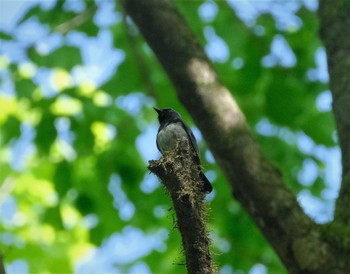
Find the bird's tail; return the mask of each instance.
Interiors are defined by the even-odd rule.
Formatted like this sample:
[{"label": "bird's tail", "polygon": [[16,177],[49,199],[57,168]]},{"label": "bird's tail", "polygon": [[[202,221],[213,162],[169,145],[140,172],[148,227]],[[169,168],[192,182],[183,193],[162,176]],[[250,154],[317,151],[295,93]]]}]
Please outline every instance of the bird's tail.
[{"label": "bird's tail", "polygon": [[203,172],[201,170],[200,175],[200,177],[203,183],[203,184],[202,188],[203,192],[209,193],[211,192],[213,188],[211,184]]}]

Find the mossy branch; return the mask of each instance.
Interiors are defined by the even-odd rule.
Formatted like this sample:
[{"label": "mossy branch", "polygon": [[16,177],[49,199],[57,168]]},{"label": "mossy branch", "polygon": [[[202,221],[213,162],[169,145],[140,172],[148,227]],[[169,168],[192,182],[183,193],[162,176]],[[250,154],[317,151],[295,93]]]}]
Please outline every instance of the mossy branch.
[{"label": "mossy branch", "polygon": [[206,217],[205,212],[204,195],[201,189],[201,183],[195,173],[198,173],[198,168],[193,163],[190,149],[187,142],[180,143],[174,151],[164,156],[159,161],[150,161],[148,169],[159,177],[162,181],[170,195],[173,203],[177,218],[177,226],[180,231],[186,259],[186,266],[189,274],[200,273],[216,273],[212,264],[209,248],[210,242],[206,228]]}]

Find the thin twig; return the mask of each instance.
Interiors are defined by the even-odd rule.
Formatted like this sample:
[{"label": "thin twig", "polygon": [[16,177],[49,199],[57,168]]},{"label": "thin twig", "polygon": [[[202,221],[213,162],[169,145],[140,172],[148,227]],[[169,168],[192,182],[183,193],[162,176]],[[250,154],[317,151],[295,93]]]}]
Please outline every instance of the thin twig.
[{"label": "thin twig", "polygon": [[76,28],[82,25],[86,22],[93,17],[97,10],[97,6],[95,5],[93,5],[80,14],[79,14],[70,20],[63,23],[55,27],[54,30],[56,32],[63,34],[63,35],[67,33],[71,30]]}]

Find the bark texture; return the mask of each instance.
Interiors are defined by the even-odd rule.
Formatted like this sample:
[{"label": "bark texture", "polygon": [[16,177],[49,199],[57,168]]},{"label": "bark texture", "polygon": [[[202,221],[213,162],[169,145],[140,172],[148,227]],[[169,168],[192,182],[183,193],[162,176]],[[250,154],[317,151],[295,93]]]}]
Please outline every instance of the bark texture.
[{"label": "bark texture", "polygon": [[[339,243],[343,241],[337,233],[328,234],[329,229],[318,225],[305,215],[291,191],[287,189],[283,182],[282,174],[263,156],[259,147],[253,138],[245,118],[229,90],[222,84],[203,50],[183,18],[178,12],[170,0],[125,0],[121,3],[137,25],[175,86],[178,97],[189,112],[202,133],[216,160],[232,187],[234,196],[243,206],[272,245],[290,273],[350,273],[349,250],[339,248]],[[347,151],[347,144],[343,144],[341,149]],[[343,233],[341,237],[347,238],[347,233]]]},{"label": "bark texture", "polygon": [[336,203],[335,220],[345,224],[350,225],[350,2],[347,0],[321,0],[319,9],[320,27],[320,35],[326,48],[329,72],[330,76],[330,84],[333,100],[333,111],[337,128],[338,137],[342,155],[342,182],[339,196]]}]

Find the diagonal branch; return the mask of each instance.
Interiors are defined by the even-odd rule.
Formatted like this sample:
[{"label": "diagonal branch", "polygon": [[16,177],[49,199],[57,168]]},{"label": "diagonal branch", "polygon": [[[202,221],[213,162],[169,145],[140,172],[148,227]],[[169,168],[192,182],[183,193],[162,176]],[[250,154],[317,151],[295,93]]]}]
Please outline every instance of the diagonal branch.
[{"label": "diagonal branch", "polygon": [[84,11],[68,21],[65,22],[55,27],[53,31],[58,32],[62,34],[66,34],[71,30],[76,28],[82,25],[89,20],[94,16],[97,10],[97,6],[96,5],[92,5],[92,6],[88,8]]},{"label": "diagonal branch", "polygon": [[[239,200],[272,245],[290,273],[328,273],[337,262],[331,248],[322,238],[322,233],[317,225],[305,215],[292,193],[284,186],[282,175],[263,155],[258,145],[253,138],[244,116],[228,89],[220,82],[217,75],[202,48],[187,25],[170,0],[123,0],[122,3],[137,25],[167,73],[174,85],[178,96],[189,112],[202,133],[209,147],[234,191],[233,196]],[[338,257],[338,261],[347,259],[344,254],[344,258]]]},{"label": "diagonal branch", "polygon": [[137,46],[137,40],[133,34],[132,33],[132,29],[126,18],[127,16],[124,10],[122,10],[123,26],[124,24],[127,39],[132,53],[135,61],[136,62],[138,71],[146,90],[147,94],[156,98],[156,94],[154,85],[151,79],[151,71],[149,67],[148,67],[145,59],[141,52],[140,47]]},{"label": "diagonal branch", "polygon": [[327,53],[330,78],[330,85],[333,98],[333,111],[337,128],[339,142],[342,155],[342,182],[339,196],[336,203],[335,220],[350,224],[350,132],[350,79],[349,75],[350,69],[350,8],[349,1],[345,0],[322,0],[320,3],[319,13],[320,21],[320,34],[326,48]]}]

